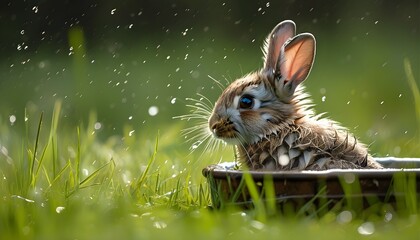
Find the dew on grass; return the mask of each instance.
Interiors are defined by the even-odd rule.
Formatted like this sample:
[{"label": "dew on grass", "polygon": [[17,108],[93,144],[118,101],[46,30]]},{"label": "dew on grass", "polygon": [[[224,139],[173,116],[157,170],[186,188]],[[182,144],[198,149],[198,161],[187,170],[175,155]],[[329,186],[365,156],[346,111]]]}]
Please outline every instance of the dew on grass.
[{"label": "dew on grass", "polygon": [[24,200],[26,202],[30,203],[34,203],[35,201],[31,199],[26,198],[18,195],[13,195],[10,197],[20,199],[20,200]]},{"label": "dew on grass", "polygon": [[384,217],[384,221],[386,222],[390,222],[392,220],[393,216],[394,215],[390,212],[386,212]]},{"label": "dew on grass", "polygon": [[357,230],[359,234],[364,235],[370,235],[374,233],[375,232],[375,228],[373,223],[371,222],[366,222],[362,224],[358,227],[358,229]]},{"label": "dew on grass", "polygon": [[161,221],[157,221],[153,223],[153,226],[158,229],[163,229],[167,227],[167,224],[165,222]]},{"label": "dew on grass", "polygon": [[259,230],[263,230],[265,228],[265,224],[259,221],[254,220],[252,221],[251,221],[250,225],[255,229]]},{"label": "dew on grass", "polygon": [[125,171],[127,172],[122,174],[122,178],[124,182],[124,183],[129,184],[131,184],[131,173],[127,171]]},{"label": "dew on grass", "polygon": [[172,103],[170,104],[175,104],[176,102],[176,98],[172,98],[170,102]]},{"label": "dew on grass", "polygon": [[343,211],[338,214],[336,219],[338,223],[344,224],[347,223],[351,222],[353,217],[351,212],[346,210],[344,211]]},{"label": "dew on grass", "polygon": [[65,207],[61,206],[58,206],[56,209],[56,213],[60,214],[62,212],[65,210]]}]

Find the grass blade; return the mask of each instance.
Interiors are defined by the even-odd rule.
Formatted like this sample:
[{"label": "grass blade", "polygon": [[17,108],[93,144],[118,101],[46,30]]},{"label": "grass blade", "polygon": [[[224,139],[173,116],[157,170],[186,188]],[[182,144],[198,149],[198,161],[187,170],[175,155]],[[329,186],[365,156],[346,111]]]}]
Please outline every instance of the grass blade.
[{"label": "grass blade", "polygon": [[254,180],[249,172],[245,171],[244,170],[243,176],[250,195],[253,201],[255,208],[255,209],[257,216],[256,215],[257,220],[264,222],[266,221],[266,213],[264,204],[260,195],[258,191],[257,186]]},{"label": "grass blade", "polygon": [[404,67],[407,78],[408,83],[413,95],[415,107],[416,116],[417,120],[418,127],[418,131],[420,131],[420,92],[414,77],[409,59],[405,58],[404,61]]},{"label": "grass blade", "polygon": [[38,125],[38,127],[35,142],[34,150],[31,162],[30,163],[30,179],[31,177],[30,185],[33,186],[34,186],[35,182],[35,178],[34,171],[36,158],[39,142],[40,135],[43,119],[43,112],[41,112],[40,119]]},{"label": "grass blade", "polygon": [[133,195],[143,184],[149,171],[152,164],[155,160],[158,148],[159,141],[159,137],[156,137],[155,146],[154,150],[150,158],[149,159],[148,163],[146,167],[146,168],[137,182],[133,191],[132,192]]}]

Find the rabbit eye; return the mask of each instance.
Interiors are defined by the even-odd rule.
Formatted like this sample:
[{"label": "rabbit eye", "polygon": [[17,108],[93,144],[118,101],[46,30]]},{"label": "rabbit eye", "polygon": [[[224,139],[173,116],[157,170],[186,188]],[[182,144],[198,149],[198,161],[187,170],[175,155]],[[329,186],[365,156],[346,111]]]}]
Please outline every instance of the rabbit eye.
[{"label": "rabbit eye", "polygon": [[252,109],[254,105],[254,99],[253,97],[248,95],[246,95],[242,96],[239,100],[239,107],[243,109]]}]

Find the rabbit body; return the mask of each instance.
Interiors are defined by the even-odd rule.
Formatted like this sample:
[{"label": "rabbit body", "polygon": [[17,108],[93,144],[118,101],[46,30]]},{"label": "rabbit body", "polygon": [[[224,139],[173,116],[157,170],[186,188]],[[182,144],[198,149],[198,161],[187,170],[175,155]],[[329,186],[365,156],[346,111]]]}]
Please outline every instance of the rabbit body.
[{"label": "rabbit body", "polygon": [[241,162],[247,165],[250,169],[275,170],[320,170],[336,168],[382,168],[370,155],[366,147],[337,123],[314,113],[312,109],[313,105],[301,84],[307,77],[312,66],[315,54],[315,38],[309,33],[295,35],[295,24],[291,21],[284,21],[277,25],[267,38],[265,50],[264,67],[258,72],[249,74],[231,83],[223,92],[217,101],[208,122],[210,130],[214,137],[235,145]]}]

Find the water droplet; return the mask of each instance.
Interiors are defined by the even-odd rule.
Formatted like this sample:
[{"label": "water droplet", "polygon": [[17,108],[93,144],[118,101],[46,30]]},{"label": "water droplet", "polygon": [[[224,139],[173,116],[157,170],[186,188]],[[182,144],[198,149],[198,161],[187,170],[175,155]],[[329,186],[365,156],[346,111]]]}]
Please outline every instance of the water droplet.
[{"label": "water droplet", "polygon": [[166,58],[168,61],[170,58],[169,54]]},{"label": "water droplet", "polygon": [[170,102],[172,103],[170,104],[175,104],[176,100],[176,98],[172,98]]},{"label": "water droplet", "polygon": [[267,8],[270,7],[270,2],[267,2],[266,5]]},{"label": "water droplet", "polygon": [[385,216],[384,217],[384,221],[386,222],[390,222],[392,220],[393,216],[394,215],[390,212],[386,212]]},{"label": "water droplet", "polygon": [[348,184],[352,184],[355,180],[356,178],[354,174],[352,173],[346,173],[343,175],[344,181]]},{"label": "water droplet", "polygon": [[192,78],[196,79],[199,78],[200,74],[200,72],[196,70],[194,70],[191,74]]},{"label": "water droplet", "polygon": [[338,223],[342,223],[343,224],[348,223],[352,221],[352,214],[351,212],[346,210],[347,211],[342,211],[342,212],[338,214],[336,219]]},{"label": "water droplet", "polygon": [[384,101],[381,101],[380,104],[383,105],[384,103]]},{"label": "water droplet", "polygon": [[22,35],[26,34],[25,33],[25,30],[21,30],[20,33]]},{"label": "water droplet", "polygon": [[128,119],[131,120],[133,119],[133,116],[129,116]]},{"label": "water droplet", "polygon": [[15,115],[11,115],[9,116],[9,120],[12,126],[13,124],[14,126],[14,124],[16,121],[16,116]]},{"label": "water droplet", "polygon": [[133,24],[130,24],[128,27],[130,30],[133,26]]},{"label": "water droplet", "polygon": [[33,13],[38,13],[38,6],[35,6],[31,9],[35,12]]},{"label": "water droplet", "polygon": [[370,235],[374,233],[375,229],[374,224],[371,222],[366,222],[364,223],[358,227],[358,230],[357,228],[359,234],[364,235]]},{"label": "water droplet", "polygon": [[196,149],[201,145],[202,141],[197,141],[193,143],[190,148],[190,151],[192,151]]},{"label": "water droplet", "polygon": [[26,202],[30,203],[34,203],[35,201],[31,199],[25,198],[21,196],[17,195],[13,195],[10,197],[15,198],[17,198],[25,201]]},{"label": "water droplet", "polygon": [[64,209],[65,211],[65,207],[60,206],[56,208],[56,211],[59,215]]},{"label": "water droplet", "polygon": [[189,29],[187,29],[189,28],[185,29],[182,33],[182,34],[184,37],[187,33]]},{"label": "water droplet", "polygon": [[131,130],[129,133],[129,135],[130,137],[134,135],[135,130]]},{"label": "water droplet", "polygon": [[89,174],[89,173],[88,169],[85,169],[85,167],[82,171],[82,172],[84,176],[88,176]]},{"label": "water droplet", "polygon": [[258,230],[263,230],[265,226],[264,223],[263,223],[259,221],[253,220],[250,225],[254,228]]},{"label": "water droplet", "polygon": [[325,102],[326,100],[326,96],[322,96],[321,100],[323,101],[321,102]]},{"label": "water droplet", "polygon": [[159,111],[157,106],[151,106],[150,108],[149,106],[148,113],[150,116],[156,116],[158,114],[158,110]]},{"label": "water droplet", "polygon": [[94,129],[97,130],[101,129],[102,128],[102,124],[100,122],[96,122],[94,125]]},{"label": "water droplet", "polygon": [[352,102],[350,101],[348,101],[347,104],[348,105]]},{"label": "water droplet", "polygon": [[116,11],[116,8],[112,9],[110,13],[112,14],[110,15],[114,15]]}]

